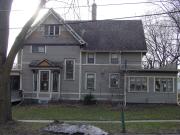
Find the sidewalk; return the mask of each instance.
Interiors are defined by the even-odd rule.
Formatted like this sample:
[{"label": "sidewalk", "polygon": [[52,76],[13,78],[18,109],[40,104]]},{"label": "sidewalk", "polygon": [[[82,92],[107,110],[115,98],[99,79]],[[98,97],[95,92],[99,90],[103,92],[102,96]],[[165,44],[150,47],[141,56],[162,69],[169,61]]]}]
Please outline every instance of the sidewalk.
[{"label": "sidewalk", "polygon": [[[173,122],[178,122],[179,124],[180,120],[129,120],[124,122],[129,123],[156,123],[156,122],[160,123]],[[84,121],[70,120],[58,120],[60,121],[68,123],[121,123],[121,121]],[[16,120],[22,122],[37,123],[51,123],[55,120]]]}]

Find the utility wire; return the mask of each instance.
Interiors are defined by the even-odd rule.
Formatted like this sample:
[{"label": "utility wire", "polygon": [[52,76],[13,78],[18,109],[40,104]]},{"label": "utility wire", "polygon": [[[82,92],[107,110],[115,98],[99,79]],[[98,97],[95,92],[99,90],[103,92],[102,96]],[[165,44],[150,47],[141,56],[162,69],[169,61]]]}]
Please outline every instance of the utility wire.
[{"label": "utility wire", "polygon": [[[115,18],[108,19],[98,20],[101,21],[116,20],[127,19],[137,18],[142,17],[155,16],[166,15],[170,13],[171,14],[175,13],[179,13],[179,11],[174,11],[170,12],[167,12],[169,13],[165,12],[161,13],[149,14],[144,15],[132,16],[125,17]],[[70,22],[66,21],[68,22],[65,21],[66,24],[76,24],[83,23],[92,22],[92,23],[97,21],[91,20],[86,20],[84,21],[75,21],[77,22],[74,21]],[[11,29],[20,29],[23,27],[15,27],[13,28],[8,28]]]},{"label": "utility wire", "polygon": [[[114,6],[129,5],[144,4],[150,4],[159,3],[163,3],[163,2],[167,3],[169,1],[155,1],[151,2],[140,2],[126,3],[112,4],[102,4],[96,5],[100,7],[110,6]],[[7,11],[15,12],[26,11],[24,10],[0,10],[0,12],[9,12]],[[78,5],[73,7],[76,8],[81,8],[88,7],[89,9],[89,5],[80,5],[82,6]],[[52,9],[65,8],[69,8],[69,6],[63,6],[59,7],[55,7]],[[45,7],[42,9],[49,9],[51,8]],[[52,1],[57,1],[58,3],[58,0],[49,0]]]}]

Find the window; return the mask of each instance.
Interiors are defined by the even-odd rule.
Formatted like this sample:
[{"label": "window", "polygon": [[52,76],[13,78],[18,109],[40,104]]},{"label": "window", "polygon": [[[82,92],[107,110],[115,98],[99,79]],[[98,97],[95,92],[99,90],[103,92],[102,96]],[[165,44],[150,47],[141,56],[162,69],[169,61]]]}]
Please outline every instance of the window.
[{"label": "window", "polygon": [[60,34],[60,26],[58,25],[45,25],[45,35],[52,36],[56,36]]},{"label": "window", "polygon": [[155,92],[173,92],[173,78],[156,78],[155,81]]},{"label": "window", "polygon": [[38,81],[38,76],[37,72],[34,72],[33,75],[33,90],[36,91],[37,91],[37,82],[38,84],[37,79]]},{"label": "window", "polygon": [[130,77],[129,81],[130,85],[130,92],[147,92],[147,78],[145,77]]},{"label": "window", "polygon": [[10,78],[10,89],[13,90],[19,90],[20,88],[20,76],[11,75]]},{"label": "window", "polygon": [[45,53],[45,45],[32,45],[32,53]]},{"label": "window", "polygon": [[53,73],[52,86],[53,92],[58,92],[59,86],[59,72],[58,71],[54,71]]},{"label": "window", "polygon": [[118,88],[119,86],[119,74],[110,74],[110,88]]},{"label": "window", "polygon": [[86,76],[86,89],[93,90],[95,89],[95,77],[96,79],[95,73],[87,73]]},{"label": "window", "polygon": [[49,90],[49,71],[40,71],[40,91],[43,92],[48,92]]},{"label": "window", "polygon": [[75,75],[74,71],[75,65],[75,60],[70,59],[66,59],[65,62],[65,79],[68,80],[74,80],[74,73]]},{"label": "window", "polygon": [[110,62],[112,64],[118,64],[119,63],[118,54],[116,53],[111,53]]},{"label": "window", "polygon": [[90,64],[94,64],[95,62],[95,53],[87,53],[87,63]]}]

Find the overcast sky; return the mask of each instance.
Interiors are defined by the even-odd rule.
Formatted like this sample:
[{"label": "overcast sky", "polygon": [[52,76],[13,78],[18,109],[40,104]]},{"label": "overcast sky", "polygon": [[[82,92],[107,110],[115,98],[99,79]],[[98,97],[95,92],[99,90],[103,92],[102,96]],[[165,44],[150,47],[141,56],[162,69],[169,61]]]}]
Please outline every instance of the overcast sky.
[{"label": "overcast sky", "polygon": [[[158,6],[148,3],[140,4],[128,4],[120,5],[118,4],[127,3],[135,3],[144,2],[148,2],[151,0],[95,0],[96,4],[100,6],[97,6],[97,18],[98,20],[107,19],[120,18],[130,16],[142,15],[147,13],[149,11],[153,11],[159,8],[158,7]],[[48,8],[54,8],[54,10],[58,12],[65,20],[72,20],[76,19],[87,20],[91,19],[91,10],[87,5],[91,6],[93,2],[93,0],[82,0],[54,0],[52,1],[47,3],[46,6]],[[10,28],[14,29],[10,29],[9,44],[9,49],[13,43],[15,38],[20,31],[22,29],[20,29],[31,16],[37,7],[39,2],[39,0],[14,0],[12,7],[12,10],[10,20]],[[49,10],[47,9],[43,9],[40,14],[39,18],[45,13]],[[75,1],[75,5],[74,6],[77,7],[79,4],[80,8],[72,8],[74,7],[70,2]],[[86,6],[88,7],[81,7],[81,6]],[[76,13],[75,15],[74,9],[75,9]],[[102,6],[102,5],[106,5],[107,6]],[[62,7],[66,7],[67,8],[62,8]],[[71,4],[71,8],[69,8],[70,6]],[[132,19],[136,19],[138,18],[134,18]]]}]

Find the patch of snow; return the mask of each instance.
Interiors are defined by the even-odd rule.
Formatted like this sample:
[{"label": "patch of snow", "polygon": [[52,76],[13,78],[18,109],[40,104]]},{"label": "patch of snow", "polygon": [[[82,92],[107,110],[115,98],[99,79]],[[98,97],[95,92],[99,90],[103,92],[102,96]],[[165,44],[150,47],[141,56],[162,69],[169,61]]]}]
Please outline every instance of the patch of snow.
[{"label": "patch of snow", "polygon": [[91,125],[81,124],[75,124],[59,123],[54,123],[52,124],[51,124],[47,127],[43,129],[45,131],[55,133],[61,133],[71,135],[77,134],[88,135],[108,135],[108,133],[97,127]]}]

